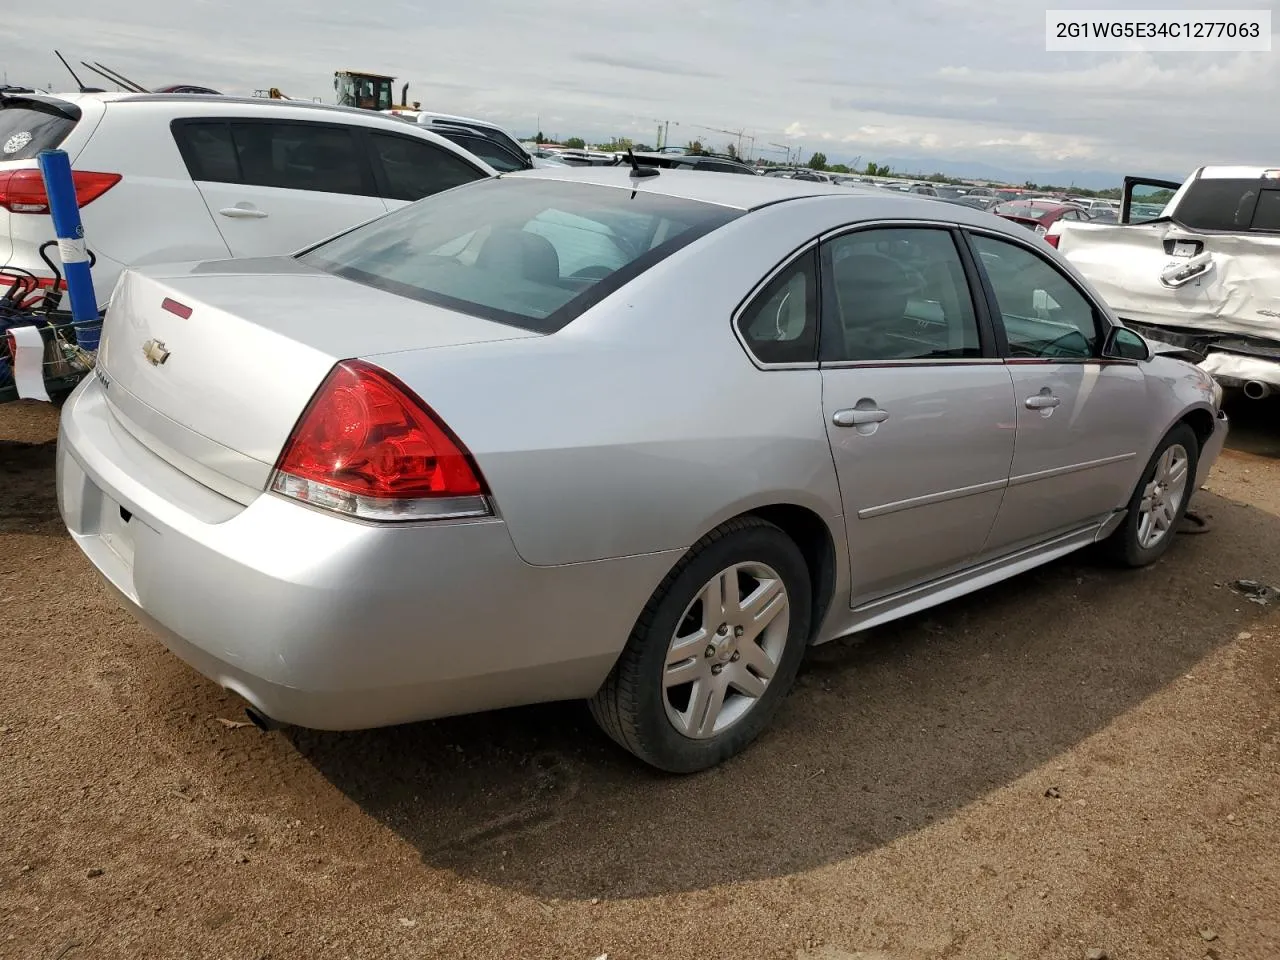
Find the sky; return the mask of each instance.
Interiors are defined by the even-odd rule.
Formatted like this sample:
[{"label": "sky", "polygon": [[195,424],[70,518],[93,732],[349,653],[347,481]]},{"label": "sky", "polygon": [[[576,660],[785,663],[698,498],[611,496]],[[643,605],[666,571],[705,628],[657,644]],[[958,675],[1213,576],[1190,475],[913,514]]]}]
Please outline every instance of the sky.
[{"label": "sky", "polygon": [[[522,138],[536,131],[595,140],[621,136],[653,144],[659,121],[671,121],[671,143],[698,139],[717,150],[738,137],[708,129],[744,130],[743,144],[780,161],[786,148],[825,152],[830,162],[918,157],[924,170],[973,161],[1018,171],[1087,170],[1179,177],[1205,162],[1280,164],[1280,126],[1274,122],[1280,97],[1280,41],[1271,53],[1108,54],[1045,52],[1045,5],[1018,0],[896,0],[874,4],[802,0],[466,0],[460,3],[332,0],[94,0],[68,0],[52,9],[20,4],[0,18],[0,66],[11,83],[71,85],[53,53],[55,45],[78,70],[80,60],[101,62],[146,86],[188,81],[239,95],[275,85],[289,95],[333,101],[333,70],[354,69],[394,75],[425,108],[497,121]],[[1279,0],[1192,0],[1195,9],[1273,8],[1273,29],[1280,28]],[[1053,0],[1054,9],[1107,7],[1102,1]],[[1127,1],[1125,9],[1167,7],[1171,2]]]}]

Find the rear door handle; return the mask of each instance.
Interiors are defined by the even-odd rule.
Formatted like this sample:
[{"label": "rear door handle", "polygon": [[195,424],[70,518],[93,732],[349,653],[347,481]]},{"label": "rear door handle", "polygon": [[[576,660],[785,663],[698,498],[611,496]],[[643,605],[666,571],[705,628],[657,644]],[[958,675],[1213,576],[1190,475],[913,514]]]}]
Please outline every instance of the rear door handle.
[{"label": "rear door handle", "polygon": [[249,207],[232,206],[220,209],[219,214],[226,217],[239,219],[258,218],[265,218],[269,215],[264,211]]},{"label": "rear door handle", "polygon": [[1056,408],[1061,403],[1060,399],[1055,396],[1047,394],[1040,394],[1025,399],[1025,406],[1029,409],[1036,410],[1040,410]]},{"label": "rear door handle", "polygon": [[889,418],[888,412],[880,409],[866,409],[853,408],[836,411],[832,416],[833,424],[840,427],[850,427],[882,423]]}]

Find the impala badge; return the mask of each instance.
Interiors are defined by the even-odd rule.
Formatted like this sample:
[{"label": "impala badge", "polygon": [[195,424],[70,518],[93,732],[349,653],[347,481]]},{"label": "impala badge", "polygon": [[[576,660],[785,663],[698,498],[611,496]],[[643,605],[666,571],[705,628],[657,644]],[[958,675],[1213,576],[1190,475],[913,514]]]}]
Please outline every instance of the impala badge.
[{"label": "impala badge", "polygon": [[158,366],[164,364],[167,360],[170,354],[163,342],[155,339],[150,339],[143,344],[143,353],[147,360],[154,366]]}]

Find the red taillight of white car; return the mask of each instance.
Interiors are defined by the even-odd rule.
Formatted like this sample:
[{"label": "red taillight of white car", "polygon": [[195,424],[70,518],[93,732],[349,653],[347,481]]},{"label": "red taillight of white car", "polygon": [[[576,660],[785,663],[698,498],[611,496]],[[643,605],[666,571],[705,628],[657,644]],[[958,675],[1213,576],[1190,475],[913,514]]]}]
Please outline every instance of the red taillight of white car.
[{"label": "red taillight of white car", "polygon": [[1057,248],[1059,244],[1060,236],[1059,234],[1048,233],[1043,237],[1050,246]]},{"label": "red taillight of white car", "polygon": [[[48,198],[40,170],[33,168],[0,172],[0,206],[12,213],[19,214],[49,214]],[[121,174],[84,171],[72,171],[78,206],[84,207],[104,194],[123,179]]]},{"label": "red taillight of white car", "polygon": [[385,370],[359,360],[347,360],[335,366],[308,405],[279,458],[270,486],[274,493],[357,519],[373,521],[415,521],[489,516],[492,512],[486,486],[471,454],[446,425],[407,386]]}]

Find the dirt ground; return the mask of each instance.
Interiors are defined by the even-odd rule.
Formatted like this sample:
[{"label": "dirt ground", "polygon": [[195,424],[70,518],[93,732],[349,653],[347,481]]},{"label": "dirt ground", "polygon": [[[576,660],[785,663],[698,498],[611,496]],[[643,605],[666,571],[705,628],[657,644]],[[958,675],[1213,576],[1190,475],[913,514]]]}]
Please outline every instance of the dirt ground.
[{"label": "dirt ground", "polygon": [[1280,609],[1247,601],[1229,586],[1238,577],[1280,583],[1280,402],[1234,404],[1234,439],[1196,508],[1211,519],[1208,533],[1182,536],[1160,564],[1139,573],[1115,573],[1080,555],[899,624],[815,650],[775,727],[744,756],[708,774],[680,779],[654,775],[608,744],[579,705],[556,705],[357,734],[264,733],[218,722],[244,719],[238,703],[176,660],[114,604],[60,526],[53,494],[56,411],[38,403],[0,406],[0,958],[572,958],[822,958],[1081,960],[1098,949],[1111,958],[1280,958]]}]

